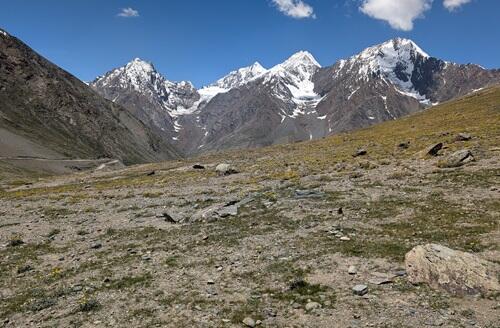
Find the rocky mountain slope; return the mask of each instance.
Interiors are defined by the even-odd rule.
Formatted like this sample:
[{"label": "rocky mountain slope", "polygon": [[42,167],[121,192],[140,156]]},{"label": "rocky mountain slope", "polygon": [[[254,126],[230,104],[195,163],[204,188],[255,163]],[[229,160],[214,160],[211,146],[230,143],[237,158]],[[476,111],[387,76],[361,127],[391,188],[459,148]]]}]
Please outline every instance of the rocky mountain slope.
[{"label": "rocky mountain slope", "polygon": [[44,159],[93,159],[106,157],[119,159],[127,163],[141,163],[179,157],[177,151],[139,120],[137,116],[120,106],[104,99],[78,79],[43,58],[18,39],[4,31],[0,31],[0,134],[2,135],[0,157],[4,158],[21,157],[34,157]]},{"label": "rocky mountain slope", "polygon": [[[411,40],[397,38],[369,48],[346,60],[341,60],[333,66],[322,68],[309,52],[298,52],[282,63],[270,69],[265,69],[258,63],[232,72],[211,85],[196,91],[189,82],[172,83],[166,80],[147,63],[141,62],[140,66],[149,66],[148,73],[116,81],[114,77],[118,76],[130,66],[139,65],[137,60],[98,79],[91,84],[97,91],[109,99],[125,106],[135,113],[140,112],[140,118],[154,117],[153,125],[165,130],[169,137],[184,154],[189,155],[210,151],[232,148],[248,148],[320,138],[331,134],[360,128],[388,120],[392,120],[500,82],[500,70],[485,70],[477,65],[461,65],[448,62],[429,56]],[[156,80],[167,87],[156,90],[151,86]],[[179,92],[169,86],[187,86],[188,91]],[[164,102],[165,98],[177,100]]]},{"label": "rocky mountain slope", "polygon": [[[37,325],[51,327],[390,327],[497,328],[499,259],[500,87],[484,90],[403,118],[318,140],[240,151],[222,152],[192,159],[132,166],[109,172],[83,172],[72,175],[4,183],[0,192],[0,296],[0,322],[5,328]],[[462,152],[471,153],[473,158],[450,168],[445,165]],[[226,162],[240,173],[219,176],[214,168]],[[431,148],[440,150],[421,157]]]}]

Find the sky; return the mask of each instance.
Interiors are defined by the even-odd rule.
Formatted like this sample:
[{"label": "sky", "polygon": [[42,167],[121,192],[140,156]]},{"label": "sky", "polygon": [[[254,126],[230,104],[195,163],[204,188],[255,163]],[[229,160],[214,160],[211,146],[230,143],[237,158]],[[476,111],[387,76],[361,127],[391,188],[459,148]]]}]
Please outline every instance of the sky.
[{"label": "sky", "polygon": [[45,57],[84,81],[88,81],[137,57],[152,62],[160,73],[172,81],[190,80],[198,87],[214,82],[232,70],[249,65],[256,61],[269,68],[281,62],[299,50],[308,50],[324,66],[334,64],[337,60],[350,57],[368,47],[395,37],[410,38],[432,56],[459,63],[476,63],[488,68],[500,68],[500,29],[498,21],[500,10],[500,0],[165,0],[0,0],[0,28],[19,38]]}]

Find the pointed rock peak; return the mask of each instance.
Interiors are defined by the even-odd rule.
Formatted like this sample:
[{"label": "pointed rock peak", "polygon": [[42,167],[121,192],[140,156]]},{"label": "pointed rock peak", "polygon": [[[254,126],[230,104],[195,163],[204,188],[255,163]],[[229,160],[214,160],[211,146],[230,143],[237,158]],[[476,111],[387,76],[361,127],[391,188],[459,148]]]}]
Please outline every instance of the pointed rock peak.
[{"label": "pointed rock peak", "polygon": [[241,86],[258,77],[267,72],[267,70],[260,63],[256,62],[250,66],[244,67],[237,70],[231,72],[227,75],[220,79],[216,82],[207,87],[215,87],[220,89],[229,90],[229,89]]},{"label": "pointed rock peak", "polygon": [[4,30],[0,28],[0,35],[5,36],[6,37],[10,35]]},{"label": "pointed rock peak", "polygon": [[307,51],[300,51],[296,53],[295,53],[284,62],[281,65],[285,67],[296,66],[303,64],[303,65],[321,67],[321,65],[319,64],[311,53]]},{"label": "pointed rock peak", "polygon": [[151,72],[156,71],[154,65],[150,62],[145,61],[139,58],[135,58],[127,64],[126,63],[125,68],[128,70],[132,69],[135,70],[139,70],[145,72]]},{"label": "pointed rock peak", "polygon": [[394,50],[399,51],[415,51],[424,57],[429,57],[429,55],[424,51],[413,41],[409,39],[401,38],[398,37],[386,42],[386,44],[391,43]]},{"label": "pointed rock peak", "polygon": [[262,73],[266,71],[266,70],[259,62],[255,62],[254,64],[249,67],[251,71],[258,73]]},{"label": "pointed rock peak", "polygon": [[240,73],[241,74],[252,76],[256,76],[263,73],[267,71],[260,63],[256,62],[250,66],[245,67],[241,68],[236,71],[231,72],[230,74]]}]

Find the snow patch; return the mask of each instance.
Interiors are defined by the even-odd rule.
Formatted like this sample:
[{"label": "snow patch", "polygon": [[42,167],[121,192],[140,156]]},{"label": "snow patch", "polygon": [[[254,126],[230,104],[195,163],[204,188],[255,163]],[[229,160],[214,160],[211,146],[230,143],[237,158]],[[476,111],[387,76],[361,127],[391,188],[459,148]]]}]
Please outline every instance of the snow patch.
[{"label": "snow patch", "polygon": [[353,91],[351,93],[348,97],[347,100],[350,100],[354,94],[358,91],[359,91],[360,87],[357,88]]}]

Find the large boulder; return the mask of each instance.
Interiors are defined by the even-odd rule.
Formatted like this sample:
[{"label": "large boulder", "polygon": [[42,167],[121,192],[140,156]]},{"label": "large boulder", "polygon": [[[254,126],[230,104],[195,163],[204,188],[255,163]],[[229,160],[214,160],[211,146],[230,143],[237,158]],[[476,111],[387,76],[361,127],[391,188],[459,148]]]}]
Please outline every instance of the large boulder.
[{"label": "large boulder", "polygon": [[222,164],[217,165],[215,169],[216,173],[220,176],[225,176],[238,173],[237,169],[233,166],[230,164],[224,163],[220,163]]},{"label": "large boulder", "polygon": [[463,149],[453,153],[443,160],[442,160],[438,162],[438,166],[444,168],[450,168],[459,167],[464,165],[475,160],[475,159],[471,151],[467,149]]},{"label": "large boulder", "polygon": [[405,255],[405,265],[409,281],[414,284],[423,283],[427,284],[433,288],[444,290],[456,296],[473,295],[480,294],[484,296],[497,294],[500,290],[499,276],[500,272],[500,265],[487,261],[469,253],[453,250],[444,246],[435,244],[430,244],[423,246],[417,246]]}]

